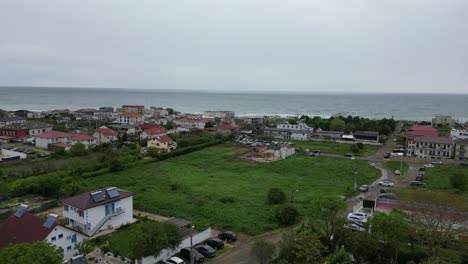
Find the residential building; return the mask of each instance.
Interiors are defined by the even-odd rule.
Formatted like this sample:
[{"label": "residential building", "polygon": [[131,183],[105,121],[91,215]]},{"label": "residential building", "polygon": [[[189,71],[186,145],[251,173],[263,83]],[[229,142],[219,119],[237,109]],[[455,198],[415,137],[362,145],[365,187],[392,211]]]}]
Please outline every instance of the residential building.
[{"label": "residential building", "polygon": [[124,112],[118,115],[117,116],[117,122],[121,124],[134,124],[143,123],[144,121],[144,115],[139,113],[133,112]]},{"label": "residential building", "polygon": [[451,132],[451,137],[454,139],[468,139],[468,130],[462,130],[452,129]]},{"label": "residential building", "polygon": [[121,227],[120,226],[134,222],[133,215],[133,193],[118,189],[115,187],[109,187],[67,198],[62,200],[63,208],[63,215],[69,222],[67,227],[93,238],[100,231]]},{"label": "residential building", "polygon": [[457,160],[468,160],[468,138],[464,139],[458,139],[454,141],[455,146],[454,157]]},{"label": "residential building", "polygon": [[84,145],[88,148],[88,147],[96,145],[97,141],[98,140],[94,137],[86,134],[75,133],[73,137],[70,138],[69,144],[73,145],[79,143],[83,144]]},{"label": "residential building", "polygon": [[22,117],[3,117],[1,118],[0,119],[0,127],[1,127],[17,123],[24,123],[26,122],[26,118]]},{"label": "residential building", "polygon": [[343,132],[335,131],[327,131],[323,130],[320,128],[318,128],[313,134],[313,136],[322,139],[341,140],[342,138]]},{"label": "residential building", "polygon": [[255,125],[253,126],[262,125],[264,124],[264,117],[241,117],[240,120],[242,120],[244,124]]},{"label": "residential building", "polygon": [[[65,147],[65,145],[63,144],[69,145],[69,143],[74,134],[64,132],[56,131],[50,131],[48,132],[39,134],[34,136],[35,140],[35,146],[39,148],[47,149],[50,145],[55,145],[61,147]],[[62,144],[57,144],[60,143]]]},{"label": "residential building", "polygon": [[276,128],[268,128],[268,127],[263,129],[264,136],[282,139],[297,140],[309,140],[310,136],[313,131],[313,129],[302,123],[296,124],[283,123],[285,124],[278,124]]},{"label": "residential building", "polygon": [[167,134],[167,132],[165,129],[161,128],[160,128],[154,127],[156,128],[152,128],[144,130],[141,134],[140,138],[143,139],[151,139],[159,136],[163,136]]},{"label": "residential building", "polygon": [[379,133],[374,131],[355,131],[353,134],[355,142],[356,141],[362,141],[375,142],[379,142]]},{"label": "residential building", "polygon": [[142,115],[145,113],[145,110],[143,105],[123,105],[121,110],[123,114],[124,113],[136,113]]},{"label": "residential building", "polygon": [[233,111],[205,111],[203,114],[204,117],[213,118],[218,118],[224,121],[231,121],[234,119],[235,115]]},{"label": "residential building", "polygon": [[177,144],[173,139],[166,135],[162,135],[164,136],[157,136],[147,141],[147,147],[152,147],[160,150],[161,153],[171,152],[171,151],[176,149],[177,148]]},{"label": "residential building", "polygon": [[406,142],[407,146],[407,156],[412,156],[422,158],[439,158],[448,159],[452,158],[454,149],[453,145],[453,140],[449,137],[427,136],[415,136],[417,137],[407,138]]},{"label": "residential building", "polygon": [[177,126],[180,126],[191,129],[196,129],[201,130],[205,128],[207,123],[211,121],[210,119],[204,118],[198,118],[184,117],[182,118],[178,118],[174,120],[174,124]]},{"label": "residential building", "polygon": [[164,117],[169,115],[169,111],[168,110],[161,107],[150,107],[150,109],[149,110],[151,115],[155,115],[160,117]]},{"label": "residential building", "polygon": [[35,121],[27,121],[23,123],[14,123],[1,127],[0,128],[0,135],[6,136],[10,136],[15,138],[24,140],[29,137],[32,137],[39,134],[47,132],[52,131],[53,125],[41,122]]},{"label": "residential building", "polygon": [[455,124],[455,120],[450,116],[438,115],[432,118],[432,126],[449,126],[453,127]]},{"label": "residential building", "polygon": [[48,219],[43,219],[29,212],[27,205],[22,204],[15,213],[2,223],[0,225],[0,250],[11,244],[33,243],[39,241],[44,241],[58,247],[64,254],[63,260],[66,261],[73,257],[78,252],[75,248],[75,244],[81,242],[86,238],[85,236],[57,223],[59,217],[55,214],[49,214]]},{"label": "residential building", "polygon": [[94,137],[96,138],[96,143],[99,144],[106,143],[110,143],[118,140],[118,132],[104,126],[99,128],[94,131],[93,136]]},{"label": "residential building", "polygon": [[233,123],[226,123],[228,124],[223,124],[216,127],[216,131],[225,135],[236,134],[239,129],[237,125]]},{"label": "residential building", "polygon": [[406,133],[407,138],[408,137],[423,136],[438,136],[438,130],[430,126],[424,126],[414,125],[410,127]]}]

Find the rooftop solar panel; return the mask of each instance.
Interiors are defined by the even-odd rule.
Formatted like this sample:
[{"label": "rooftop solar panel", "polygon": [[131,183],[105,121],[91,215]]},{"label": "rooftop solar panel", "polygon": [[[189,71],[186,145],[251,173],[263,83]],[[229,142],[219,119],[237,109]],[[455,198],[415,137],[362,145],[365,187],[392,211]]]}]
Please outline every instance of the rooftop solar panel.
[{"label": "rooftop solar panel", "polygon": [[103,192],[101,191],[97,191],[99,192],[95,192],[91,193],[91,198],[92,196],[93,201],[97,203],[105,200],[105,197]]},{"label": "rooftop solar panel", "polygon": [[52,227],[52,225],[56,222],[57,216],[55,215],[49,215],[46,221],[43,225],[44,227],[48,228]]},{"label": "rooftop solar panel", "polygon": [[110,198],[114,198],[120,196],[119,192],[118,191],[115,187],[111,188],[106,189],[107,192]]},{"label": "rooftop solar panel", "polygon": [[14,215],[14,216],[19,217],[21,217],[27,209],[27,207],[23,205],[21,205],[17,210]]}]

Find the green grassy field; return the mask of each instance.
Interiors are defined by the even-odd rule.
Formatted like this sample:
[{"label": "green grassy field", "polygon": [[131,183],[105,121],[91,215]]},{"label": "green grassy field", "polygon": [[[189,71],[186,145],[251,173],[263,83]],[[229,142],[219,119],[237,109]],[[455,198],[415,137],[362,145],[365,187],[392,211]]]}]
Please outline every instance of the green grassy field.
[{"label": "green grassy field", "polygon": [[[395,170],[401,170],[401,163],[402,162],[394,160],[396,161],[388,161],[383,163],[383,166],[387,169],[391,171],[391,173],[394,173]],[[408,172],[408,164],[404,162],[402,164],[403,169],[402,169],[400,177],[404,177],[407,176]]]},{"label": "green grassy field", "polygon": [[464,191],[459,190],[452,187],[450,181],[450,176],[456,173],[463,173],[468,178],[468,167],[464,167],[456,165],[452,166],[437,166],[433,168],[426,168],[424,177],[424,181],[427,185],[427,188],[435,190],[444,190],[452,192],[463,195],[468,197],[468,186],[466,186]]},{"label": "green grassy field", "polygon": [[[339,154],[343,155],[347,153],[352,153],[351,148],[354,144],[338,143],[334,142],[322,141],[292,141],[296,145],[293,145],[297,148],[307,148],[311,150],[319,150],[323,153],[335,154]],[[361,149],[359,153],[354,153],[354,155],[359,156],[369,156],[375,154],[381,146],[369,145],[364,144],[364,149]]]},{"label": "green grassy field", "polygon": [[354,179],[354,170],[356,166],[359,172],[358,184],[369,183],[380,175],[380,171],[368,167],[367,162],[341,158],[296,156],[283,160],[267,163],[256,163],[242,160],[238,158],[240,146],[220,145],[174,158],[115,173],[106,174],[95,178],[89,178],[78,182],[89,190],[107,186],[114,186],[135,192],[134,203],[135,208],[167,216],[174,216],[193,220],[197,229],[202,229],[210,225],[219,228],[227,228],[250,234],[259,234],[279,227],[273,217],[276,206],[266,205],[266,194],[271,187],[279,187],[287,193],[289,199],[292,191],[298,190],[294,196],[294,201],[303,215],[310,212],[313,200],[323,196],[343,195],[352,188]]}]

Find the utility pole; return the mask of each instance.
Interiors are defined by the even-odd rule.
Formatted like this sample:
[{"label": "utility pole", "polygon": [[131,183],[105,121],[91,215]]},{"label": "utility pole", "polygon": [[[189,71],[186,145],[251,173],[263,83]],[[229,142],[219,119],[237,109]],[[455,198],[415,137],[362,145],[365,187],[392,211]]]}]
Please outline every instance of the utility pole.
[{"label": "utility pole", "polygon": [[356,166],[354,169],[354,191],[356,191],[357,187],[357,180],[358,172]]},{"label": "utility pole", "polygon": [[403,169],[402,171],[403,165],[402,167],[403,156],[401,156],[400,162],[401,160],[400,165],[400,175],[403,175]]},{"label": "utility pole", "polygon": [[193,264],[194,264],[194,260],[193,247],[193,231],[194,227],[191,221],[190,232],[190,263]]}]

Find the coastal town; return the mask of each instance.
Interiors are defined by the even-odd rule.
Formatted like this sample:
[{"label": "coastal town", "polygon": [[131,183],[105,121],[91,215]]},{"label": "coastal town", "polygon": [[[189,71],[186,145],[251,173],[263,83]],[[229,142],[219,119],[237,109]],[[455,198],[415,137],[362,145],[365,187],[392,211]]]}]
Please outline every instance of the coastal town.
[{"label": "coastal town", "polygon": [[[123,105],[118,108],[104,106],[97,109],[61,109],[39,112],[24,110],[0,111],[0,173],[2,183],[0,191],[0,252],[12,246],[41,241],[57,249],[64,263],[186,263],[206,261],[210,263],[269,263],[275,258],[286,261],[276,263],[323,263],[340,250],[332,237],[340,235],[352,263],[373,263],[379,259],[400,261],[402,256],[417,263],[436,254],[447,263],[456,263],[466,257],[461,249],[466,246],[468,217],[466,198],[468,170],[468,125],[449,116],[434,116],[433,120],[420,121],[385,119],[377,120],[341,114],[329,117],[289,116],[236,116],[233,111],[206,111],[200,114],[182,113],[175,109],[140,105]],[[296,237],[298,243],[319,243],[318,252],[304,258],[288,254],[280,244],[288,235]],[[390,249],[394,252],[386,256],[368,254],[370,244],[360,248],[361,238],[369,242],[383,239],[386,246],[371,250],[385,252]],[[399,238],[384,233],[393,228],[402,228],[405,235],[399,234],[419,248],[408,251],[400,247]],[[259,257],[253,248],[261,242],[279,248]],[[318,234],[305,236],[300,231],[311,221],[317,224]],[[153,237],[165,237],[164,242],[149,242]],[[329,221],[341,225],[328,230]],[[325,208],[336,210],[331,216],[324,212]],[[323,205],[321,214],[311,208]],[[219,208],[219,212],[213,212],[211,206]],[[434,227],[436,233],[425,233]]]}]

